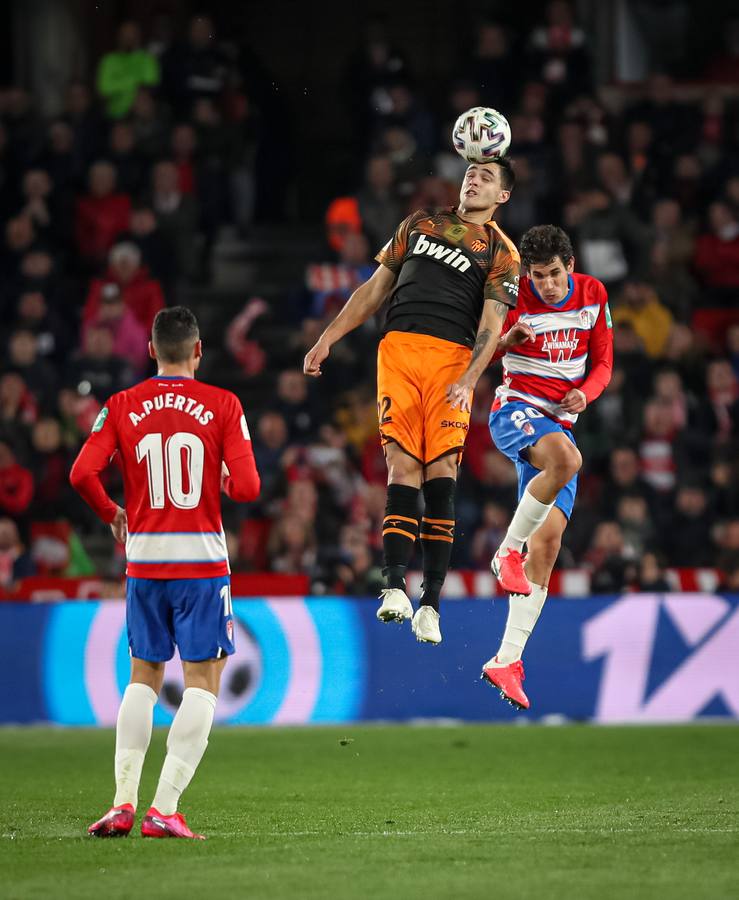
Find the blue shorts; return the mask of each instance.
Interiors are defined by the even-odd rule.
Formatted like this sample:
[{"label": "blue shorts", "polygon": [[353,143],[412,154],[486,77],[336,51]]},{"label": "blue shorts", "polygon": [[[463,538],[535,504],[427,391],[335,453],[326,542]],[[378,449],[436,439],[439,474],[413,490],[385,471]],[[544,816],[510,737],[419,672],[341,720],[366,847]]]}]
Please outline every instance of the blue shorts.
[{"label": "blue shorts", "polygon": [[[518,495],[519,501],[529,481],[540,471],[528,462],[526,450],[546,434],[559,432],[564,434],[576,446],[575,438],[570,431],[543,413],[528,404],[514,401],[506,403],[503,407],[491,413],[489,420],[489,427],[493,441],[498,449],[515,463],[518,475]],[[559,492],[554,505],[561,510],[568,519],[572,516],[579,476],[575,475]]]},{"label": "blue shorts", "polygon": [[152,662],[162,662],[171,659],[176,645],[182,660],[194,662],[217,658],[234,653],[234,628],[229,575],[211,578],[169,579],[127,578],[126,609],[129,649],[133,657]]}]

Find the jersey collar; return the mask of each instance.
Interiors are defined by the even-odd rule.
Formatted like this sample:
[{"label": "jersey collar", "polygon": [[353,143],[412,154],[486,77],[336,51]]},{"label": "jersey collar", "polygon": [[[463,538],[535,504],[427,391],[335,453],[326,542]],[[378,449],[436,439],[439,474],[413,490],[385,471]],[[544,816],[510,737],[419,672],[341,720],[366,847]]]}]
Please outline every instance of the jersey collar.
[{"label": "jersey collar", "polygon": [[167,375],[154,375],[148,380],[158,380],[156,381],[167,380],[177,381],[186,380],[194,380],[191,376]]},{"label": "jersey collar", "polygon": [[529,283],[532,291],[537,298],[548,307],[560,308],[566,304],[571,297],[574,290],[574,281],[571,275],[568,275],[568,291],[564,299],[556,304],[547,303],[542,299],[531,278],[529,278]]}]

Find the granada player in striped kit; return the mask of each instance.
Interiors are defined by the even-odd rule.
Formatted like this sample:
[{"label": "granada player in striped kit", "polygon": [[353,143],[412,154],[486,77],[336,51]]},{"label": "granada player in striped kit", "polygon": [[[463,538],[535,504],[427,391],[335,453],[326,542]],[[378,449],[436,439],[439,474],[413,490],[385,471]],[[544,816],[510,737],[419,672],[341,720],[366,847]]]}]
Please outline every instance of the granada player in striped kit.
[{"label": "granada player in striped kit", "polygon": [[489,417],[491,434],[496,447],[515,463],[518,475],[519,503],[503,541],[490,565],[502,588],[510,594],[507,624],[498,652],[483,666],[483,675],[514,707],[529,708],[529,701],[522,687],[524,672],[521,656],[546,599],[549,580],[575,500],[578,474],[582,461],[572,431],[579,414],[603,392],[611,378],[613,354],[612,324],[605,287],[594,277],[574,272],[574,256],[570,240],[563,230],[550,224],[532,228],[521,238],[520,253],[527,275],[521,279],[518,305],[508,312],[497,354],[503,356],[504,376]]},{"label": "granada player in striped kit", "polygon": [[[126,548],[127,564],[126,614],[132,673],[117,718],[115,764],[116,791],[112,809],[87,830],[92,836],[107,837],[128,835],[134,822],[141,771],[151,736],[154,707],[162,684],[165,665],[177,646],[182,661],[185,690],[168,735],[167,752],[153,802],[140,826],[144,837],[203,838],[192,832],[177,809],[180,796],[193,777],[207,746],[224,664],[234,650],[228,555],[221,519],[220,493],[245,503],[258,497],[260,485],[247,424],[240,402],[233,393],[194,380],[203,353],[197,321],[190,310],[182,306],[161,310],[154,320],[149,351],[159,367],[157,375],[108,398],[70,472],[71,483]],[[99,476],[115,455],[123,473],[125,510],[107,495]]]}]

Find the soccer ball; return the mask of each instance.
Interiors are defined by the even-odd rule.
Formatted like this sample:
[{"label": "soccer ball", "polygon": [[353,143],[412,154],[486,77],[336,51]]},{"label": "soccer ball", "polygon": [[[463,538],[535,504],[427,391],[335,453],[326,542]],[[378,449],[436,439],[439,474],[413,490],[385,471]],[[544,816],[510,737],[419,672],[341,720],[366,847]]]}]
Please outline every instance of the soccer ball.
[{"label": "soccer ball", "polygon": [[468,162],[483,163],[505,155],[511,143],[511,130],[507,119],[495,109],[483,107],[476,107],[468,110],[460,115],[454,125],[452,134],[454,149]]}]

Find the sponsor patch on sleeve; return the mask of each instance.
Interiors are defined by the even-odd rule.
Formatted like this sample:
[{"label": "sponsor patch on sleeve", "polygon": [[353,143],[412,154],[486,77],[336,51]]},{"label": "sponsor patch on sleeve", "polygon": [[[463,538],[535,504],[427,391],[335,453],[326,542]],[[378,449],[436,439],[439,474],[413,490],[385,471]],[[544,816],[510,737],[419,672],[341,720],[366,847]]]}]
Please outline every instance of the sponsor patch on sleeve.
[{"label": "sponsor patch on sleeve", "polygon": [[109,411],[108,407],[106,406],[101,409],[96,418],[92,426],[91,432],[94,433],[101,431],[104,425],[108,415]]}]

